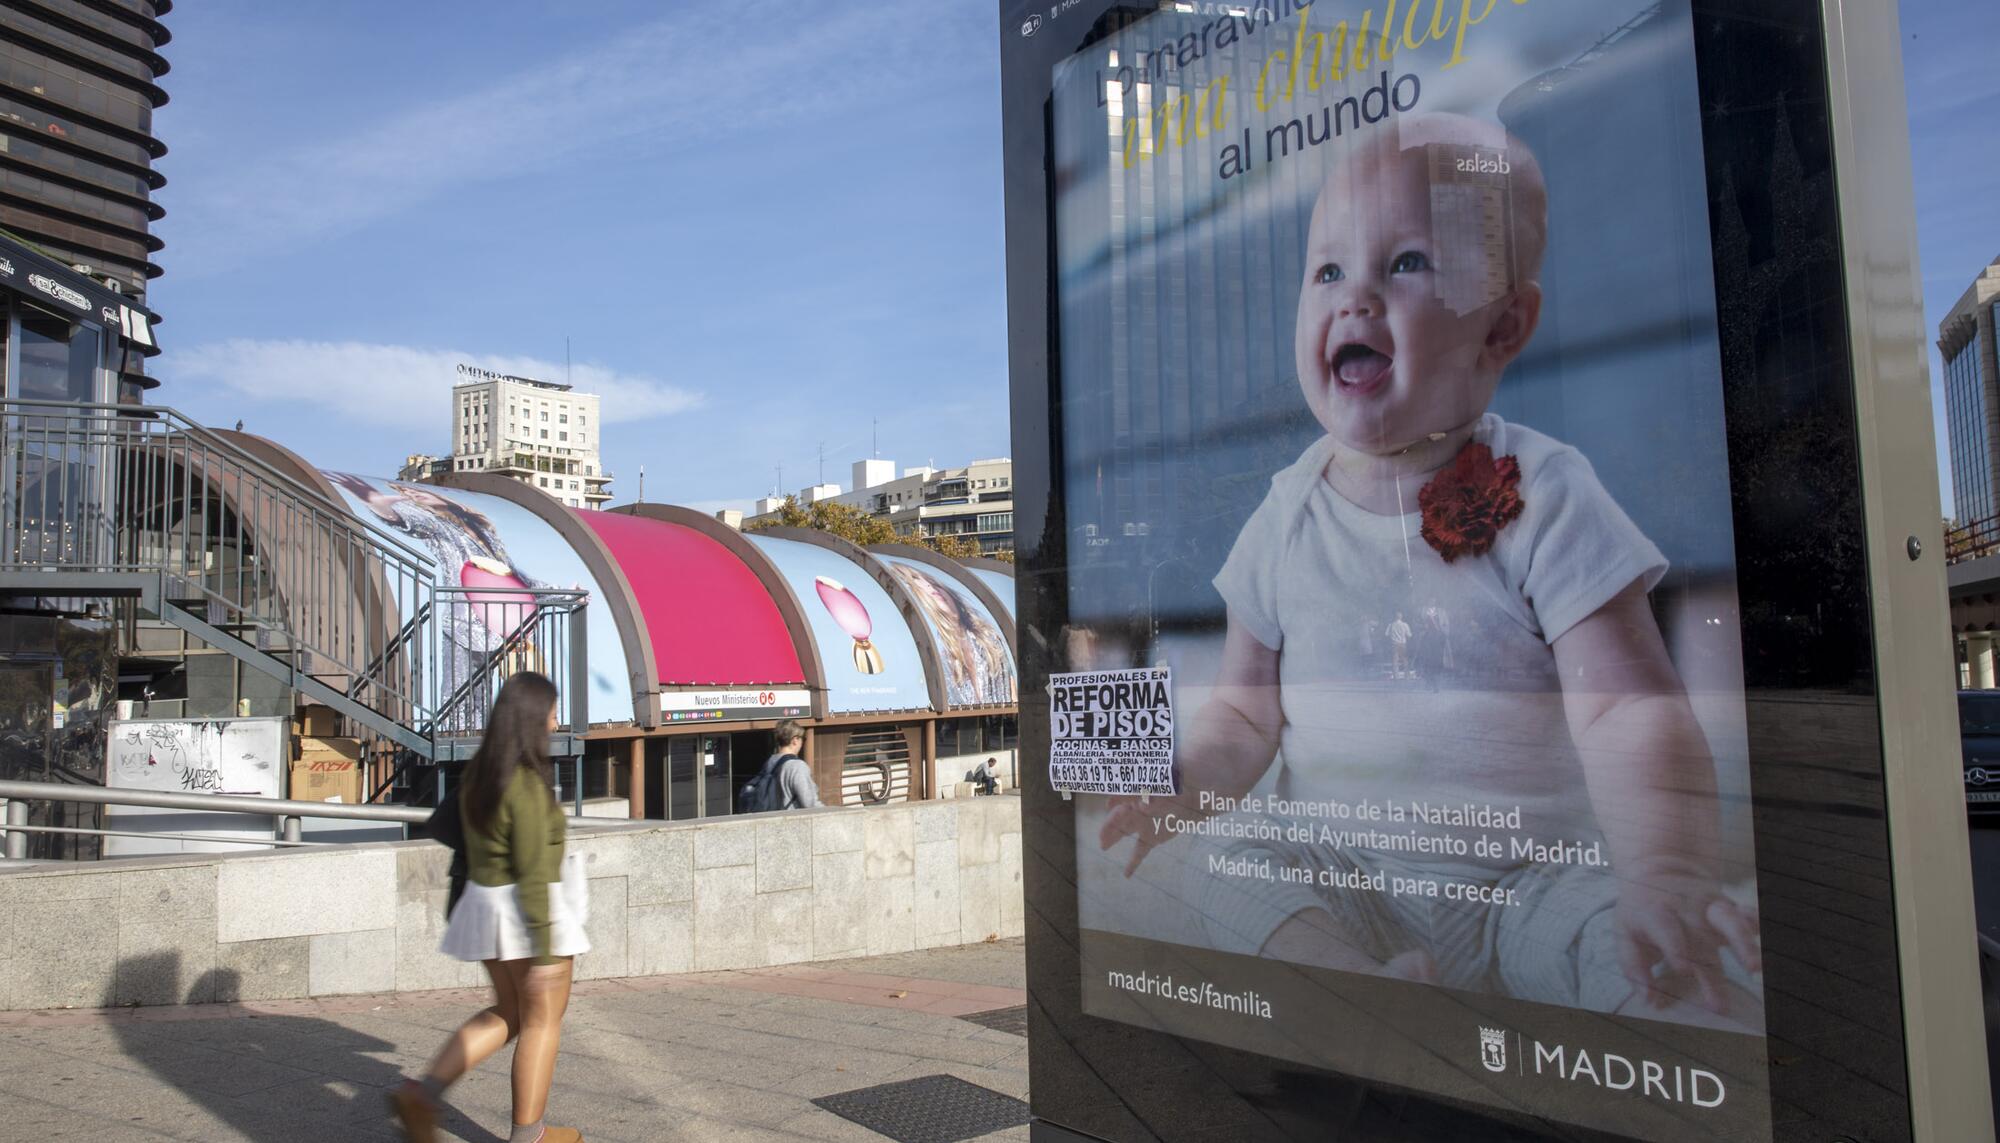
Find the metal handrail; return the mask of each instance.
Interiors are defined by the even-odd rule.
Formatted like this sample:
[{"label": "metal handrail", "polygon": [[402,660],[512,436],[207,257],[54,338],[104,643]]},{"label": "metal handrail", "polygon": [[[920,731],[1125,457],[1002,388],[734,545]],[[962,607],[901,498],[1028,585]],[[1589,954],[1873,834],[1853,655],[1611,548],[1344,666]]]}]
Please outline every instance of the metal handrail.
[{"label": "metal handrail", "polygon": [[389,667],[397,655],[403,653],[408,647],[418,644],[430,621],[432,606],[426,602],[413,607],[413,613],[393,637],[386,642],[383,648],[354,678],[346,690],[350,697],[357,697],[375,677]]},{"label": "metal handrail", "polygon": [[0,781],[0,799],[15,801],[59,801],[169,809],[246,813],[276,818],[303,817],[406,823],[419,823],[429,820],[431,810],[398,806],[290,800],[236,795],[216,795],[163,791],[149,791],[40,782]]},{"label": "metal handrail", "polygon": [[39,833],[64,836],[103,837],[123,837],[151,840],[193,841],[284,848],[328,848],[342,843],[332,842],[311,842],[281,839],[275,836],[271,838],[165,832],[149,832],[94,828],[39,826],[10,823],[0,827],[0,833]]},{"label": "metal handrail", "polygon": [[434,686],[419,639],[406,636],[401,611],[419,623],[437,578],[433,559],[368,525],[346,507],[167,407],[3,399],[0,410],[0,569],[23,573],[132,571],[163,575],[163,599],[181,610],[163,613],[210,640],[228,635],[277,662],[251,661],[271,674],[317,680],[356,705],[348,714],[402,730],[405,746],[433,711]]},{"label": "metal handrail", "polygon": [[[439,608],[462,607],[475,595],[519,594],[521,601],[498,604],[502,607],[534,607],[534,615],[519,624],[505,637],[500,647],[489,653],[483,667],[457,684],[452,693],[436,700],[430,726],[437,731],[445,727],[451,715],[492,683],[488,676],[496,664],[505,662],[513,655],[546,642],[553,647],[562,636],[577,636],[581,629],[572,621],[588,603],[589,592],[578,590],[547,591],[523,588],[517,592],[438,587],[433,593]],[[578,696],[571,696],[558,671],[555,677],[566,701]],[[544,630],[560,627],[568,629],[546,631],[557,639],[546,639]],[[564,717],[560,722],[567,726],[572,720]]]},{"label": "metal handrail", "polygon": [[[434,690],[429,718],[418,729],[440,745],[441,756],[447,742],[463,743],[484,733],[487,713],[505,679],[523,667],[541,671],[557,683],[559,694],[557,714],[559,734],[578,735],[589,728],[587,619],[590,593],[584,590],[524,587],[513,589],[447,587],[432,588],[426,661],[438,665],[430,677]],[[456,662],[444,645],[445,631],[475,607],[497,607],[504,611],[498,628],[507,631],[496,648],[477,652],[469,662]],[[366,797],[372,803],[397,786],[413,769],[408,759],[395,763]],[[511,622],[504,612],[511,607],[533,612]],[[415,762],[417,768],[433,764],[434,759]],[[443,795],[441,780],[436,795]]]},{"label": "metal handrail", "polygon": [[343,516],[344,505],[328,501],[325,495],[272,466],[248,451],[222,437],[172,406],[69,402],[27,398],[6,398],[0,401],[0,408],[35,408],[86,412],[103,419],[163,422],[174,431],[190,436],[244,466],[256,469],[261,476],[286,488],[294,494],[329,509],[343,523],[426,568],[432,567],[433,560],[404,541],[358,517]]},{"label": "metal handrail", "polygon": [[1948,565],[1993,554],[2000,549],[2000,514],[1972,521],[1961,526],[1947,530],[1945,537],[1945,558]]}]

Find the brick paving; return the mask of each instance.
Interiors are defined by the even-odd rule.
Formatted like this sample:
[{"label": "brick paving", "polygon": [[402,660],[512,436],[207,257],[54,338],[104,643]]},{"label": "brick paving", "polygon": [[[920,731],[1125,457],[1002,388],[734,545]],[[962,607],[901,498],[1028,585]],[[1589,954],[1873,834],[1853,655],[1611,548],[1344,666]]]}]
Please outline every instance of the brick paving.
[{"label": "brick paving", "polygon": [[[1023,1100],[1027,1095],[1026,1039],[960,1018],[1024,1004],[1022,943],[1012,940],[821,965],[586,982],[575,987],[550,1107],[550,1121],[578,1127],[593,1141],[876,1141],[883,1137],[822,1110],[811,1100],[849,1090],[930,1075],[950,1075]],[[483,990],[156,1008],[0,1012],[0,1142],[69,1139],[101,1143],[168,1139],[288,1141],[399,1139],[384,1113],[383,1093],[407,1071],[421,1067],[449,1030],[488,1001]],[[476,1143],[504,1140],[510,1111],[506,1051],[450,1090],[446,1137]],[[1021,1127],[983,1138],[1025,1141]]]}]

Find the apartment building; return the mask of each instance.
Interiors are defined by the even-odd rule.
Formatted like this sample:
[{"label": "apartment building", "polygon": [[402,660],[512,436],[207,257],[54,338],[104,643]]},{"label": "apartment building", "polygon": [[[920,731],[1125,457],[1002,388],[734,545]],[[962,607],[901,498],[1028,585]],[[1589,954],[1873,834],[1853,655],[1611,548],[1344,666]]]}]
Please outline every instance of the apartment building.
[{"label": "apartment building", "polygon": [[610,501],[612,475],[603,468],[600,451],[602,421],[599,396],[574,392],[570,385],[496,373],[461,363],[453,393],[453,447],[446,470],[492,472],[539,488],[569,507],[595,509]]}]

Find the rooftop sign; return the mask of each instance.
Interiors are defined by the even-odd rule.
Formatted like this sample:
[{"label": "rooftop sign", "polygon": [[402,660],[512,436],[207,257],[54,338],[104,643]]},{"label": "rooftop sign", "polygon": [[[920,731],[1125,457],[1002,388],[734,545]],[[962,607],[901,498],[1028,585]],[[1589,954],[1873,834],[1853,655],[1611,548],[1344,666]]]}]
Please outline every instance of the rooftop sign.
[{"label": "rooftop sign", "polygon": [[459,362],[455,368],[461,384],[480,383],[501,381],[518,383],[536,387],[567,392],[571,389],[570,385],[499,373]]}]

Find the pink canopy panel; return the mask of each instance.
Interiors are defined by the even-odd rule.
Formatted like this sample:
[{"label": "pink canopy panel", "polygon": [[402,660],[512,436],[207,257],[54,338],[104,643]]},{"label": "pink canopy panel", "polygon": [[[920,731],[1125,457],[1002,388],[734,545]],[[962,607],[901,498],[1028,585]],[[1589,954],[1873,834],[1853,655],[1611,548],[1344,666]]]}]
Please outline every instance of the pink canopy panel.
[{"label": "pink canopy panel", "polygon": [[805,678],[793,637],[774,601],[750,568],[719,542],[691,528],[635,516],[591,511],[575,513],[601,538],[627,579],[647,626],[661,685],[754,685],[803,682]]}]

